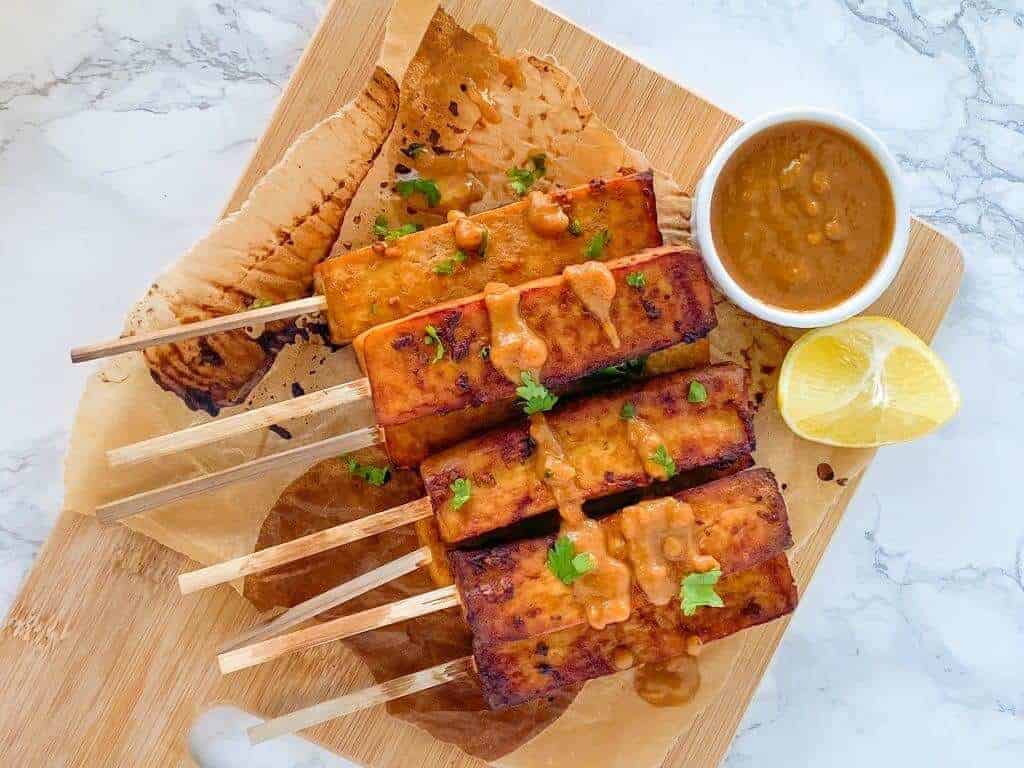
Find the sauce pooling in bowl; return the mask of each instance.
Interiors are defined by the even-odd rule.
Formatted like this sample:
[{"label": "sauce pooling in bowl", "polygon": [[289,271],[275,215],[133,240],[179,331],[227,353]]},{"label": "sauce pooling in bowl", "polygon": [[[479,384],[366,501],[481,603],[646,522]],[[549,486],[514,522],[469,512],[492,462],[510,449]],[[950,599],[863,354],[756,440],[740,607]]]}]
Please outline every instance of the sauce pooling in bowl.
[{"label": "sauce pooling in bowl", "polygon": [[892,188],[882,168],[869,150],[847,133],[815,122],[794,122],[773,126],[751,137],[727,162],[716,182],[711,204],[711,231],[716,250],[727,271],[745,291],[769,304],[791,310],[818,310],[835,306],[856,293],[871,278],[883,260],[893,238],[895,213]]}]

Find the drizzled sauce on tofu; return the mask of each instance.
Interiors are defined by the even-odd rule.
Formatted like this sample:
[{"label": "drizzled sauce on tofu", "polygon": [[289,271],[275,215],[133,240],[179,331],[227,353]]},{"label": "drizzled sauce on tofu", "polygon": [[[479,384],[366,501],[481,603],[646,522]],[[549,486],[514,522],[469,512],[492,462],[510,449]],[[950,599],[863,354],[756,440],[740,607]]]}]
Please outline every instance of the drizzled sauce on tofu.
[{"label": "drizzled sauce on tofu", "polygon": [[539,190],[535,190],[529,193],[526,211],[526,220],[530,227],[542,237],[555,238],[565,233],[568,229],[571,221],[558,202],[549,195]]},{"label": "drizzled sauce on tofu", "polygon": [[716,558],[700,553],[697,541],[697,527],[692,506],[671,496],[642,502],[621,511],[621,524],[634,574],[639,585],[652,603],[661,606],[678,597],[680,581],[672,575],[671,563],[683,563],[687,571],[706,572],[719,566]]},{"label": "drizzled sauce on tofu", "polygon": [[570,288],[586,309],[599,323],[614,348],[618,349],[620,345],[618,332],[611,320],[611,304],[616,292],[616,281],[610,269],[603,263],[596,261],[590,261],[583,264],[567,266],[563,273]]},{"label": "drizzled sauce on tofu", "polygon": [[644,469],[647,474],[659,480],[666,480],[670,478],[667,468],[652,458],[659,447],[667,446],[665,441],[649,422],[636,415],[627,422],[628,440],[631,445],[641,460]]},{"label": "drizzled sauce on tofu", "polygon": [[567,459],[564,451],[542,412],[530,416],[530,436],[536,446],[535,464],[537,475],[549,489],[556,500],[561,518],[560,535],[568,536],[577,553],[588,553],[593,559],[594,567],[572,582],[573,598],[583,606],[589,625],[600,630],[609,624],[624,621],[631,614],[631,574],[628,565],[611,554],[603,529],[596,521],[586,518],[582,510],[583,494],[577,482],[577,472]]},{"label": "drizzled sauce on tofu", "polygon": [[490,361],[508,380],[518,385],[523,372],[529,372],[538,382],[540,370],[547,358],[548,350],[545,343],[525,322],[520,312],[519,303],[519,291],[503,283],[488,283],[483,291],[491,327]]}]

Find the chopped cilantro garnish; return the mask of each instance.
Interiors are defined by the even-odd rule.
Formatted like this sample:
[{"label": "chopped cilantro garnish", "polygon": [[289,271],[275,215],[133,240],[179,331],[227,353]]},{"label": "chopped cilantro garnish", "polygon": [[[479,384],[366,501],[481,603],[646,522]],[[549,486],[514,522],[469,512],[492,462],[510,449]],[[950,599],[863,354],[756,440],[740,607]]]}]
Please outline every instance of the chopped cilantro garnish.
[{"label": "chopped cilantro garnish", "polygon": [[580,577],[596,567],[596,559],[590,552],[576,553],[574,544],[568,536],[559,536],[553,547],[548,550],[547,557],[547,563],[548,567],[556,577],[566,585],[570,585]]},{"label": "chopped cilantro garnish", "polygon": [[390,478],[390,466],[379,467],[371,465],[364,465],[353,458],[348,458],[347,463],[348,472],[353,475],[362,479],[371,485],[380,487],[387,483]]},{"label": "chopped cilantro garnish", "polygon": [[644,374],[646,363],[646,357],[642,356],[641,357],[630,359],[620,364],[601,369],[588,378],[601,380],[606,379],[629,379],[638,378]]},{"label": "chopped cilantro garnish", "polygon": [[449,487],[452,493],[450,503],[452,510],[458,510],[470,499],[472,492],[472,485],[470,480],[466,478],[458,478],[451,483]]},{"label": "chopped cilantro garnish", "polygon": [[449,276],[453,274],[457,265],[467,261],[467,254],[461,250],[457,250],[452,257],[434,264],[432,269],[435,274],[445,276]]},{"label": "chopped cilantro garnish", "polygon": [[640,272],[634,272],[627,275],[626,280],[627,285],[638,290],[642,290],[646,288],[646,277],[644,273]]},{"label": "chopped cilantro garnish", "polygon": [[387,217],[382,214],[377,216],[374,222],[373,231],[374,236],[379,240],[383,240],[392,241],[400,237],[414,233],[423,229],[422,225],[414,223],[407,223],[397,228],[390,228]]},{"label": "chopped cilantro garnish", "polygon": [[625,402],[620,411],[620,418],[626,421],[633,419],[636,415],[636,410],[634,405],[629,402]]},{"label": "chopped cilantro garnish", "polygon": [[425,149],[424,143],[414,142],[403,148],[400,151],[409,158],[414,159]]},{"label": "chopped cilantro garnish", "polygon": [[425,332],[424,343],[428,345],[437,345],[431,363],[436,363],[442,359],[445,353],[445,349],[436,329],[433,325],[426,325]]},{"label": "chopped cilantro garnish", "polygon": [[579,237],[582,233],[582,225],[578,218],[572,218],[569,223],[568,230],[569,234],[575,237]]},{"label": "chopped cilantro garnish", "polygon": [[708,393],[706,387],[700,382],[694,379],[690,384],[687,396],[688,402],[697,404],[706,402],[708,398]]},{"label": "chopped cilantro garnish", "polygon": [[268,299],[262,298],[257,298],[252,301],[248,309],[258,309],[272,306],[276,303]]},{"label": "chopped cilantro garnish", "polygon": [[491,348],[489,345],[484,345],[480,350],[479,354],[482,359],[488,360],[490,356]]},{"label": "chopped cilantro garnish", "polygon": [[651,454],[650,459],[662,467],[665,471],[668,478],[674,477],[677,473],[677,468],[673,458],[669,455],[665,446],[661,445]]},{"label": "chopped cilantro garnish", "polygon": [[680,589],[681,611],[687,616],[692,616],[699,607],[705,607],[720,608],[724,607],[724,602],[714,589],[721,576],[721,572],[718,568],[704,573],[691,573],[682,579]]},{"label": "chopped cilantro garnish", "polygon": [[546,157],[543,153],[528,157],[528,162],[533,166],[532,170],[528,168],[509,168],[506,173],[509,179],[512,190],[519,196],[524,196],[538,179],[546,174]]},{"label": "chopped cilantro garnish", "polygon": [[527,372],[521,372],[522,386],[516,388],[516,393],[522,402],[525,414],[530,415],[551,410],[559,399],[543,385],[535,379],[533,375]]},{"label": "chopped cilantro garnish", "polygon": [[418,178],[410,179],[401,180],[396,183],[396,190],[401,197],[406,199],[417,193],[423,195],[430,207],[436,207],[439,203],[441,199],[441,194],[436,182],[430,179]]},{"label": "chopped cilantro garnish", "polygon": [[611,242],[612,238],[610,231],[607,229],[603,229],[592,237],[583,250],[584,256],[589,260],[597,260],[603,258],[605,248]]}]

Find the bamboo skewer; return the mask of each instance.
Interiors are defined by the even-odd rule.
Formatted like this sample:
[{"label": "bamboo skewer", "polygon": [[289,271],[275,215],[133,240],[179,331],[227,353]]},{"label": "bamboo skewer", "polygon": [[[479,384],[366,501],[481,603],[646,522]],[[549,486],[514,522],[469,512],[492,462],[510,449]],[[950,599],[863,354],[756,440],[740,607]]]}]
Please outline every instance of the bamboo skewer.
[{"label": "bamboo skewer", "polygon": [[175,501],[223,487],[232,483],[252,478],[270,471],[297,464],[340,455],[381,443],[382,437],[379,426],[372,426],[310,444],[267,456],[229,468],[153,490],[144,492],[96,507],[96,517],[100,522],[108,524]]},{"label": "bamboo skewer", "polygon": [[196,337],[243,328],[248,326],[320,312],[328,308],[325,297],[319,295],[259,308],[140,334],[131,335],[94,344],[73,348],[70,353],[72,364],[108,357],[127,352],[142,350],[148,347],[173,343]]},{"label": "bamboo skewer", "polygon": [[287,714],[250,728],[248,732],[251,743],[255,744],[312,727],[334,718],[349,714],[453,681],[471,675],[473,668],[473,656],[466,656],[376,685]]},{"label": "bamboo skewer", "polygon": [[428,546],[415,551],[300,603],[269,622],[258,626],[235,638],[220,649],[222,653],[273,637],[302,622],[312,618],[400,577],[431,563],[432,555]]},{"label": "bamboo skewer", "polygon": [[179,575],[179,588],[183,595],[221,584],[295,561],[432,516],[432,509],[429,498],[425,497],[399,506],[289,541],[237,558]]},{"label": "bamboo skewer", "polygon": [[460,604],[457,588],[451,585],[388,604],[295,631],[289,634],[271,638],[246,646],[223,652],[217,658],[221,673],[226,674],[273,660],[296,651],[315,647],[403,621],[443,610]]},{"label": "bamboo skewer", "polygon": [[260,429],[265,429],[282,421],[303,417],[368,398],[371,394],[368,379],[363,378],[288,400],[230,416],[107,451],[107,462],[112,466],[122,466],[173,454]]}]

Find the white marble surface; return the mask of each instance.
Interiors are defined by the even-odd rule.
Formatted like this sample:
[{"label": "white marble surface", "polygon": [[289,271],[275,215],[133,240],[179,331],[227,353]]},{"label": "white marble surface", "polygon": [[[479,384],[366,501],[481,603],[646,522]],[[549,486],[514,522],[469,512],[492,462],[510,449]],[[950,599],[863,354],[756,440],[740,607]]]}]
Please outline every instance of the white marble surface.
[{"label": "white marble surface", "polygon": [[[964,405],[959,418],[935,437],[881,452],[844,520],[733,743],[727,765],[1018,765],[1024,763],[1024,518],[1012,488],[1022,458],[1024,351],[1024,7],[1011,3],[873,0],[869,2],[552,0],[551,5],[642,60],[742,116],[801,102],[844,109],[878,130],[898,154],[909,182],[915,212],[960,240],[968,267],[961,294],[935,343],[963,387]],[[60,457],[86,370],[68,365],[65,352],[73,343],[109,335],[154,274],[206,229],[229,193],[323,9],[319,0],[63,0],[7,0],[0,32],[0,231],[0,295],[11,368],[0,381],[0,611],[5,610],[49,529],[60,503]],[[298,752],[280,765],[297,765],[308,759]]]}]

